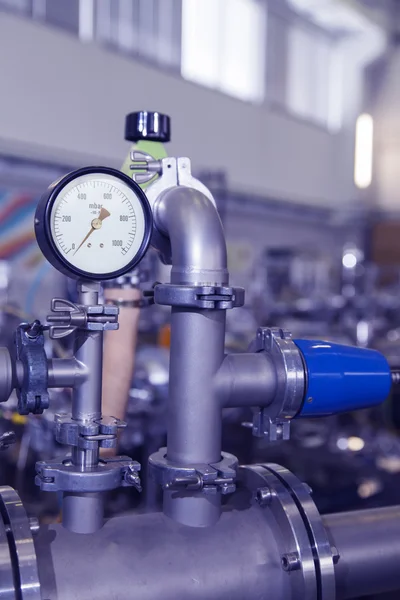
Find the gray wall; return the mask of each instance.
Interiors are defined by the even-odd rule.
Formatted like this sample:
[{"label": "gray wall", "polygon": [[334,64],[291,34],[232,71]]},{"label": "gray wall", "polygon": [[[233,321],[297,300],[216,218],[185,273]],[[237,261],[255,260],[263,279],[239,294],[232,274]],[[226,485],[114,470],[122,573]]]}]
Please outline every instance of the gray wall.
[{"label": "gray wall", "polygon": [[[173,119],[173,141],[169,152],[190,157],[197,168],[221,168],[227,172],[231,189],[326,206],[346,202],[354,196],[352,173],[352,118],[346,121],[346,127],[341,133],[332,134],[323,128],[296,119],[267,105],[252,105],[184,81],[179,76],[150,67],[93,44],[84,44],[68,33],[0,12],[0,153],[75,164],[103,163],[118,167],[128,147],[123,138],[123,123],[125,114],[136,109],[157,109],[170,114]],[[347,76],[359,72],[359,65],[348,59],[345,63]],[[357,97],[352,86],[349,97]]]}]

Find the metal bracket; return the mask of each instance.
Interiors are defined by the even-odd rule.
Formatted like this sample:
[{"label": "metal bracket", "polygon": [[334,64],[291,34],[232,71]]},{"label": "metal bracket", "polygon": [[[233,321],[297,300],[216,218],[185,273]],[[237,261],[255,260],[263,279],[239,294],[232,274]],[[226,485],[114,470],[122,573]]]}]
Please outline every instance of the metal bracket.
[{"label": "metal bracket", "polygon": [[266,410],[264,409],[258,409],[253,416],[253,425],[252,432],[255,437],[267,437],[270,442],[289,440],[290,438],[290,420],[285,421],[277,419],[272,419],[265,414]]},{"label": "metal bracket", "polygon": [[152,478],[166,490],[184,489],[188,491],[200,491],[204,494],[213,495],[219,493],[223,495],[233,493],[236,489],[236,472],[238,465],[238,460],[234,455],[222,452],[221,462],[210,464],[197,464],[185,466],[175,464],[170,462],[167,457],[167,448],[163,447],[149,457],[149,472]]},{"label": "metal bracket", "polygon": [[278,388],[276,396],[272,404],[265,408],[256,410],[253,419],[253,435],[257,437],[267,437],[269,441],[289,440],[290,436],[290,420],[296,415],[300,408],[304,397],[305,383],[305,371],[300,351],[292,340],[291,333],[285,329],[275,328],[258,328],[257,336],[249,349],[254,352],[266,352],[271,355],[277,372],[278,380]]},{"label": "metal bracket", "polygon": [[87,493],[101,492],[127,486],[133,486],[141,492],[140,479],[138,475],[140,464],[124,455],[100,460],[97,466],[88,471],[83,471],[74,465],[70,458],[62,459],[57,458],[46,462],[42,461],[36,463],[36,472],[35,483],[44,491],[57,491]]},{"label": "metal bracket", "polygon": [[243,306],[244,302],[244,288],[238,288],[219,286],[191,286],[168,284],[158,284],[154,290],[154,300],[156,304],[171,306],[178,306],[196,308],[202,309],[225,310],[237,307]]},{"label": "metal bracket", "polygon": [[51,308],[52,314],[47,317],[47,321],[51,324],[49,328],[49,334],[52,339],[59,339],[69,335],[78,329],[89,331],[94,331],[117,330],[119,326],[118,321],[119,310],[117,306],[109,305],[97,305],[89,306],[79,305],[62,298],[53,298],[51,302]]},{"label": "metal bracket", "polygon": [[116,447],[118,429],[126,427],[126,423],[113,417],[108,417],[104,416],[100,419],[89,422],[80,422],[72,419],[70,415],[66,414],[55,414],[55,436],[57,441],[61,444],[75,446],[82,449],[93,450],[99,448],[112,448]]},{"label": "metal bracket", "polygon": [[23,323],[17,327],[15,336],[16,350],[16,359],[22,363],[24,376],[21,387],[17,388],[18,404],[18,412],[22,415],[26,415],[30,413],[37,414],[42,414],[44,409],[47,409],[49,405],[48,382],[48,372],[47,357],[44,348],[44,341],[43,328],[38,321],[32,325]]}]

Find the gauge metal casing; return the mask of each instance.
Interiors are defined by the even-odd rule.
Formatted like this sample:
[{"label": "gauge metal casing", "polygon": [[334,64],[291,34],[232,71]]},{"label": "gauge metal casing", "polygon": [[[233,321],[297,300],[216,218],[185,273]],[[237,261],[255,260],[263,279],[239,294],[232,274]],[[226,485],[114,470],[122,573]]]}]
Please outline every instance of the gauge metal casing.
[{"label": "gauge metal casing", "polygon": [[[63,274],[71,278],[78,279],[100,281],[116,278],[132,270],[141,260],[147,251],[151,238],[153,218],[151,208],[146,196],[137,183],[118,170],[106,167],[93,166],[75,170],[50,185],[39,201],[35,216],[35,233],[38,244],[43,254],[50,264]],[[144,224],[143,231],[143,238],[133,258],[125,265],[119,269],[104,273],[92,272],[80,268],[70,262],[62,252],[55,240],[52,222],[53,207],[67,186],[85,176],[92,175],[95,180],[96,174],[102,177],[107,176],[118,180],[132,191],[143,213]]]}]

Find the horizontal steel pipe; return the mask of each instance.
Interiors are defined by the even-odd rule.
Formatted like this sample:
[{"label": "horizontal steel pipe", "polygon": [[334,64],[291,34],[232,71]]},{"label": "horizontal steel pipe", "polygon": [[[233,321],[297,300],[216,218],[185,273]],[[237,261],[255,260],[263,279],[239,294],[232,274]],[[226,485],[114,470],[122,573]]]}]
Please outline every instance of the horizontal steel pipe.
[{"label": "horizontal steel pipe", "polygon": [[101,530],[92,535],[74,534],[58,525],[43,528],[35,540],[43,598],[48,600],[125,600],[130,597],[145,600],[283,600],[291,597],[290,578],[281,566],[279,551],[274,536],[261,510],[225,511],[218,523],[212,528],[202,529],[183,526],[158,513],[117,517],[107,522]]},{"label": "horizontal steel pipe", "polygon": [[[202,529],[187,527],[171,520],[160,513],[129,515],[109,520],[103,528],[92,535],[74,534],[58,525],[43,527],[35,540],[43,599],[52,600],[120,600],[135,597],[145,600],[201,600],[287,600],[293,592],[290,574],[281,567],[282,532],[269,517],[268,509],[253,508],[225,511],[217,524],[213,528]],[[400,589],[400,507],[387,508],[324,516],[323,521],[332,543],[340,557],[335,567],[337,598],[341,600]]]},{"label": "horizontal steel pipe", "polygon": [[77,387],[85,382],[88,376],[88,370],[85,365],[74,358],[66,359],[55,358],[48,360],[48,379],[49,387],[51,388],[60,387],[58,388],[67,387]]},{"label": "horizontal steel pipe", "polygon": [[399,590],[400,598],[400,506],[391,507],[327,515],[323,517],[324,524],[327,529],[332,543],[337,549],[340,556],[335,568],[337,599],[341,600]]},{"label": "horizontal steel pipe", "polygon": [[264,407],[269,405],[275,397],[277,390],[277,373],[271,358],[266,352],[260,353],[232,354],[226,356],[215,378],[215,392],[222,407]]}]

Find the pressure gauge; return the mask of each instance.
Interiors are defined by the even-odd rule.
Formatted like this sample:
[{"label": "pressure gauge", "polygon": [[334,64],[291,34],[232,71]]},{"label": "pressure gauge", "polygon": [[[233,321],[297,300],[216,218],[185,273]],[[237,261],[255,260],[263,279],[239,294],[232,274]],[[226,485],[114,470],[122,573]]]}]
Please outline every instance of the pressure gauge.
[{"label": "pressure gauge", "polygon": [[87,167],[70,173],[50,186],[39,202],[35,218],[35,231],[38,244],[46,259],[61,272],[69,277],[96,280],[103,280],[115,278],[131,270],[142,258],[148,248],[152,227],[152,214],[147,198],[139,186],[131,179],[117,170],[103,167]]}]

